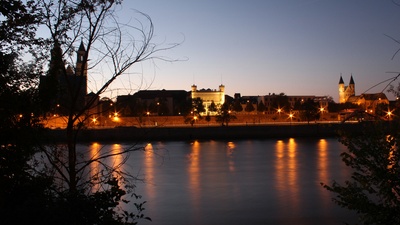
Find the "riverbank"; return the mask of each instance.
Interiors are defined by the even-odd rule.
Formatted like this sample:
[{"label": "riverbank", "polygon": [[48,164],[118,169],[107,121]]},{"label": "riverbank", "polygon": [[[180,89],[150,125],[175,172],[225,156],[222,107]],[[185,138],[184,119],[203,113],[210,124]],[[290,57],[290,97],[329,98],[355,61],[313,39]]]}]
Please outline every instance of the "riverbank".
[{"label": "riverbank", "polygon": [[[340,124],[336,123],[332,124],[328,124],[310,123],[312,124],[268,125],[256,125],[226,126],[205,126],[183,127],[146,127],[142,128],[132,127],[123,127],[99,129],[86,129],[81,132],[77,140],[81,142],[92,142],[105,141],[110,142],[133,141],[154,141],[197,140],[215,140],[248,139],[286,138],[310,137],[315,138],[319,138],[336,137],[339,129],[344,129],[356,132],[360,130],[360,124]],[[52,141],[64,142],[66,137],[64,129],[56,129],[54,130],[48,130]]]}]

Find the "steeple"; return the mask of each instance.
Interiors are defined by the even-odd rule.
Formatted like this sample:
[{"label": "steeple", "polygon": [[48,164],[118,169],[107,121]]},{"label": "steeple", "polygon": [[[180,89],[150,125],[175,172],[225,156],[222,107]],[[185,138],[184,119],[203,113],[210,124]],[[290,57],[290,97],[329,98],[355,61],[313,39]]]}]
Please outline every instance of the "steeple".
[{"label": "steeple", "polygon": [[83,41],[82,39],[78,50],[79,51],[86,51],[84,45]]},{"label": "steeple", "polygon": [[[81,39],[81,42],[77,52],[76,70],[75,75],[78,76],[82,76],[80,75],[87,76],[87,68],[88,65],[87,61],[88,61],[87,59],[85,63],[84,60],[84,58],[86,53],[86,49],[85,49],[83,41]],[[84,68],[81,67],[84,65]],[[83,75],[82,73],[83,71]]]},{"label": "steeple", "polygon": [[77,52],[77,63],[82,62],[85,54],[86,52],[83,41],[81,39],[81,42]]},{"label": "steeple", "polygon": [[353,79],[352,74],[350,80],[349,84],[353,84],[354,85],[355,84]]},{"label": "steeple", "polygon": [[344,84],[344,82],[342,78],[342,76],[340,76],[339,84]]}]

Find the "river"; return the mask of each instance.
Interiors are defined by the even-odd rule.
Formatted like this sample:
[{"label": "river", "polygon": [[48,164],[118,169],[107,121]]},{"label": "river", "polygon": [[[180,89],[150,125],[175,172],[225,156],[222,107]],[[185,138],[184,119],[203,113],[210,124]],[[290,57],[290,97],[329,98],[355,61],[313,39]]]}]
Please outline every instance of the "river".
[{"label": "river", "polygon": [[[356,217],[353,213],[334,204],[331,199],[334,195],[321,187],[320,182],[331,183],[333,179],[342,182],[350,176],[350,169],[345,166],[338,155],[347,149],[335,139],[289,139],[248,140],[230,141],[155,142],[145,144],[145,151],[133,152],[123,168],[132,174],[144,180],[144,182],[136,182],[136,193],[143,196],[141,200],[146,201],[144,214],[152,218],[152,222],[140,221],[139,224],[165,225],[219,225],[223,224],[236,225],[250,224],[255,225],[266,225],[279,224],[283,225],[342,224],[346,222],[354,222]],[[88,147],[93,151],[101,146],[103,151],[121,151],[133,143],[125,143],[106,145],[94,143]]]}]

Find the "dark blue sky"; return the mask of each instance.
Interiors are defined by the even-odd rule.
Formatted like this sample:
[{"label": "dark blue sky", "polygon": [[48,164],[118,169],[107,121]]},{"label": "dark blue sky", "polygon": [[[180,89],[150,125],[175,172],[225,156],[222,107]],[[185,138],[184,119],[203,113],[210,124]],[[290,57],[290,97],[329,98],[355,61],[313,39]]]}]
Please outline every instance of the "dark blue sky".
[{"label": "dark blue sky", "polygon": [[[140,89],[151,89],[190,90],[190,86],[194,83],[200,88],[208,88],[217,89],[221,82],[226,86],[226,93],[232,96],[237,93],[244,95],[265,95],[283,92],[288,95],[330,95],[337,101],[338,97],[337,87],[341,73],[347,86],[352,73],[356,84],[356,94],[360,94],[376,84],[396,75],[387,71],[400,72],[400,54],[392,60],[392,56],[400,46],[385,35],[391,36],[400,40],[400,6],[396,6],[391,0],[253,0],[246,1],[218,0],[145,0],[125,0],[118,15],[122,21],[139,16],[132,9],[138,10],[149,15],[152,19],[155,27],[155,43],[164,44],[182,42],[178,48],[160,53],[164,56],[173,59],[188,59],[172,63],[160,61],[136,66],[134,70],[143,76],[131,77],[125,76],[114,84],[113,88],[119,88],[118,94],[124,94],[124,89],[131,89],[131,93]],[[368,92],[381,92],[387,82]]]}]

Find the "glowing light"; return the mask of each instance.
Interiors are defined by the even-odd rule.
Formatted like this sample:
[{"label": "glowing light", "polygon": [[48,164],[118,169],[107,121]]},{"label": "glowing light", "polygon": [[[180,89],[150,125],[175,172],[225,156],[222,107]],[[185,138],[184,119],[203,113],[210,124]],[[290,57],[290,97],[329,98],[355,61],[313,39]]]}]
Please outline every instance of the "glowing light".
[{"label": "glowing light", "polygon": [[120,121],[120,117],[119,119],[118,114],[116,111],[114,114],[113,121],[116,122]]},{"label": "glowing light", "polygon": [[387,110],[386,114],[388,118],[388,120],[391,120],[391,117],[394,116],[393,111],[395,110],[390,110],[388,107],[388,112]]}]

